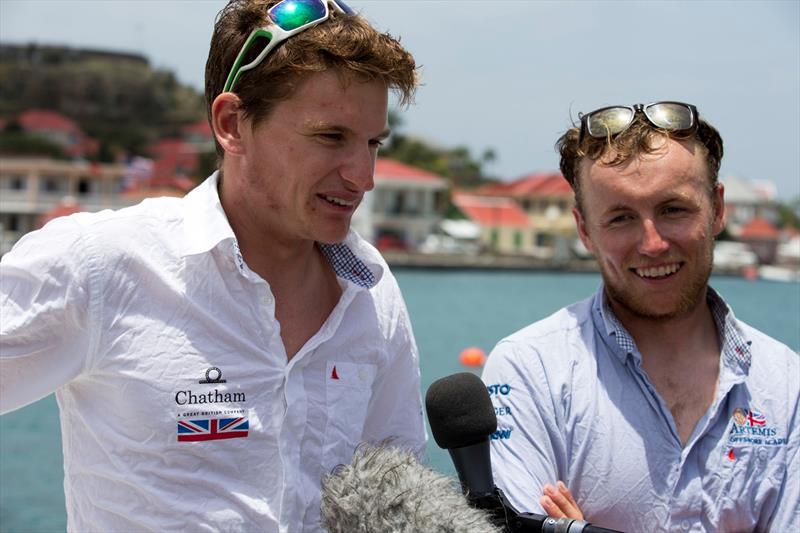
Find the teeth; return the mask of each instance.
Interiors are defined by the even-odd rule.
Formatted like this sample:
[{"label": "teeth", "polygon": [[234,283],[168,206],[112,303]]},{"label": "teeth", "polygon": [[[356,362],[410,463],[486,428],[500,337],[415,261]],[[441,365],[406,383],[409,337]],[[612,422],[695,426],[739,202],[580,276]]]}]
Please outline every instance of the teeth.
[{"label": "teeth", "polygon": [[655,267],[636,268],[635,272],[641,277],[648,278],[663,277],[674,273],[678,271],[680,266],[677,262],[672,264]]},{"label": "teeth", "polygon": [[323,196],[327,201],[341,206],[351,207],[357,204],[355,200],[351,201],[347,201],[339,198],[328,196]]}]

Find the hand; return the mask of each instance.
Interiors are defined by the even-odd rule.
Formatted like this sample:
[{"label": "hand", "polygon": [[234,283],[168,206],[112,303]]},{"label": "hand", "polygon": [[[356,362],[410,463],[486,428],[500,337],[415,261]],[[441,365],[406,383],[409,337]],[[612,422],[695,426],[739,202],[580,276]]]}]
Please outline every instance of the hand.
[{"label": "hand", "polygon": [[545,484],[543,488],[543,495],[540,499],[540,503],[549,516],[555,518],[568,518],[580,520],[584,519],[583,513],[578,506],[570,491],[562,481],[558,481],[557,488],[549,484]]}]

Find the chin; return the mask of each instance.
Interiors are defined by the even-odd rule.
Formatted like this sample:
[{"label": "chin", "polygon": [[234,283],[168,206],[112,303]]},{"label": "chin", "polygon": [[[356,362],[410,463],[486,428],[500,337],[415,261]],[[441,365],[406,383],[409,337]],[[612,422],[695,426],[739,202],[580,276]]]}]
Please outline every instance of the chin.
[{"label": "chin", "polygon": [[331,245],[338,244],[344,241],[348,234],[348,229],[340,232],[321,232],[314,240],[319,243]]}]

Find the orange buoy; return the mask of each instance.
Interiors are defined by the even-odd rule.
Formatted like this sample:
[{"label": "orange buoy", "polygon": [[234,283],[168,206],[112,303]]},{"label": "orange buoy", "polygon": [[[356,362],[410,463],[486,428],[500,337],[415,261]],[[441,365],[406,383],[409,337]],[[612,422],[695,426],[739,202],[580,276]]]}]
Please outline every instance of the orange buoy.
[{"label": "orange buoy", "polygon": [[483,366],[486,361],[486,355],[484,351],[477,347],[467,347],[460,353],[459,358],[460,363],[464,366],[475,367]]}]

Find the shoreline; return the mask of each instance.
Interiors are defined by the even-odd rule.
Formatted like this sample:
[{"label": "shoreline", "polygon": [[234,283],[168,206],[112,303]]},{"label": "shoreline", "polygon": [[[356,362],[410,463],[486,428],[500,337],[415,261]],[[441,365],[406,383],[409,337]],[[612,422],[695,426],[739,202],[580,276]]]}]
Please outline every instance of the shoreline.
[{"label": "shoreline", "polygon": [[[599,268],[595,259],[572,259],[561,261],[524,256],[483,254],[429,254],[393,251],[382,251],[381,254],[392,269],[425,270],[478,270],[559,272],[580,273],[600,273]],[[746,277],[740,267],[726,268],[715,266],[713,270],[714,275],[738,277]]]}]

